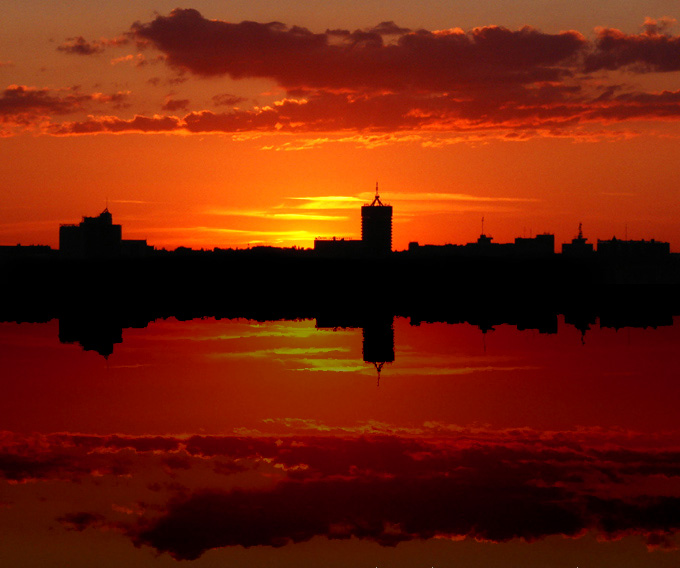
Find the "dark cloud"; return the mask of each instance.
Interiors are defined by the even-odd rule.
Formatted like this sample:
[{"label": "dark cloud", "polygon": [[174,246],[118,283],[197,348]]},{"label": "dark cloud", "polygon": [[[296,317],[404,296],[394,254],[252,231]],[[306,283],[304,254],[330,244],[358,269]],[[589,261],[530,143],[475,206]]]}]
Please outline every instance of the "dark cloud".
[{"label": "dark cloud", "polygon": [[403,28],[398,26],[392,21],[385,21],[372,28],[370,31],[377,33],[381,35],[404,35],[413,31],[407,28]]},{"label": "dark cloud", "polygon": [[147,117],[138,115],[131,119],[123,119],[116,117],[92,117],[82,121],[51,125],[48,129],[49,133],[56,135],[110,133],[135,132],[147,132],[151,133],[179,131],[183,128],[180,120],[174,117]]},{"label": "dark cloud", "polygon": [[62,443],[85,449],[111,448],[116,449],[131,449],[140,452],[162,451],[169,452],[179,449],[180,441],[176,438],[172,437],[150,436],[120,436],[114,435],[105,437],[93,435],[68,435],[54,437]]},{"label": "dark cloud", "polygon": [[87,512],[78,512],[76,513],[70,513],[58,518],[57,521],[64,525],[70,530],[81,532],[87,528],[100,526],[106,519],[100,514]]},{"label": "dark cloud", "polygon": [[670,26],[669,20],[658,22],[648,19],[643,33],[635,35],[626,34],[617,29],[605,28],[598,30],[594,51],[586,58],[585,69],[588,72],[604,69],[611,70],[626,68],[639,72],[667,72],[680,70],[680,36],[672,36],[664,33]]},{"label": "dark cloud", "polygon": [[83,55],[91,55],[100,53],[105,50],[105,46],[102,42],[85,40],[81,35],[77,37],[69,38],[63,43],[57,47],[57,50],[70,54]]},{"label": "dark cloud", "polygon": [[162,110],[172,111],[181,110],[186,110],[189,104],[189,99],[167,99],[162,106]]},{"label": "dark cloud", "polygon": [[[494,486],[470,483],[454,476],[419,479],[398,478],[306,481],[302,482],[290,481],[281,483],[269,491],[198,492],[185,500],[172,504],[163,516],[144,527],[140,527],[134,536],[136,544],[145,544],[179,559],[195,559],[208,549],[229,546],[282,546],[291,542],[302,542],[317,536],[343,539],[353,537],[372,540],[382,545],[390,546],[406,540],[431,538],[437,536],[467,536],[497,541],[519,538],[533,539],[553,534],[575,535],[584,528],[575,507],[564,490],[551,488]],[[512,510],[513,520],[506,519],[498,512]]]},{"label": "dark cloud", "polygon": [[416,132],[472,132],[514,130],[529,130],[548,134],[555,128],[608,124],[634,120],[680,120],[680,91],[656,93],[631,93],[613,96],[613,90],[589,98],[576,87],[545,85],[534,89],[506,89],[488,93],[480,92],[478,97],[462,100],[448,95],[426,96],[415,94],[381,94],[357,96],[327,93],[307,95],[306,99],[285,99],[272,106],[250,109],[236,109],[220,113],[207,110],[191,112],[182,117],[138,117],[128,120],[111,117],[91,118],[85,121],[54,125],[49,132],[55,134],[138,131],[149,132],[182,131],[196,133],[284,132],[297,133],[361,132],[367,133]]},{"label": "dark cloud", "polygon": [[46,456],[26,455],[22,455],[8,452],[0,453],[0,477],[10,481],[21,481],[59,478],[63,470],[71,465],[69,461],[60,456],[50,455]]},{"label": "dark cloud", "polygon": [[66,94],[55,94],[48,89],[39,89],[18,85],[11,85],[3,91],[0,97],[0,120],[7,120],[11,119],[16,121],[29,120],[33,117],[37,116],[69,114],[81,109],[84,103],[91,100],[90,96],[75,92]]},{"label": "dark cloud", "polygon": [[[145,544],[179,559],[195,559],[210,549],[228,546],[280,546],[321,536],[331,539],[360,538],[390,547],[404,541],[437,537],[470,538],[499,542],[520,538],[530,542],[550,535],[577,536],[591,529],[611,539],[627,534],[640,534],[654,542],[660,535],[673,536],[680,527],[680,499],[674,496],[635,496],[625,499],[608,494],[607,487],[625,483],[621,469],[633,474],[651,476],[677,471],[670,454],[657,461],[653,453],[604,451],[598,457],[583,447],[569,451],[558,443],[519,445],[463,443],[461,447],[454,443],[401,439],[306,439],[296,439],[296,445],[278,439],[274,461],[288,467],[304,465],[301,469],[289,469],[289,478],[266,490],[201,490],[170,502],[165,512],[156,519],[145,521],[128,531],[137,545]],[[233,449],[232,441],[222,439],[228,449]]]},{"label": "dark cloud", "polygon": [[227,93],[223,94],[219,94],[212,97],[213,104],[216,106],[234,106],[240,103],[245,102],[246,98]]},{"label": "dark cloud", "polygon": [[70,54],[89,56],[101,53],[108,47],[116,47],[128,44],[130,39],[123,36],[111,39],[96,40],[90,41],[86,40],[83,36],[78,36],[67,38],[62,44],[57,47],[57,50]]},{"label": "dark cloud", "polygon": [[[121,109],[129,106],[127,93],[88,95],[12,86],[0,97],[0,120],[57,135],[135,132],[243,133],[252,132],[385,134],[398,133],[493,133],[506,136],[588,136],[593,129],[627,121],[668,121],[680,119],[680,91],[643,92],[621,84],[608,84],[600,71],[618,69],[637,72],[680,70],[680,37],[668,34],[672,20],[647,20],[640,35],[628,35],[616,29],[600,29],[594,43],[575,31],[548,34],[527,26],[515,31],[499,26],[433,31],[404,29],[389,21],[363,30],[328,30],[322,34],[277,22],[229,22],[205,19],[196,9],[175,9],[167,16],[157,15],[151,22],[133,24],[129,37],[161,51],[160,58],[175,69],[177,75],[167,79],[153,78],[148,81],[155,86],[184,82],[192,75],[268,78],[285,88],[287,97],[264,106],[244,107],[245,98],[227,92],[212,97],[214,107],[233,107],[223,112],[197,110],[182,116],[95,116],[63,123],[46,119],[84,110],[95,101]],[[69,49],[85,52],[116,44],[119,40],[90,42],[78,37],[69,39]],[[168,113],[188,110],[190,100],[167,97],[162,109]],[[599,73],[595,82],[587,73]]]},{"label": "dark cloud", "polygon": [[[286,88],[310,87],[328,89],[400,89],[455,90],[468,83],[512,82],[520,84],[540,80],[554,80],[566,74],[565,65],[585,47],[586,39],[575,31],[547,34],[529,27],[516,31],[496,26],[477,28],[468,33],[457,30],[442,32],[419,31],[409,34],[388,21],[371,30],[346,33],[338,30],[317,34],[296,26],[290,28],[279,23],[242,22],[238,24],[206,19],[195,9],[175,9],[167,16],[158,16],[151,22],[134,24],[132,35],[151,44],[165,54],[168,64],[202,76],[229,75],[234,78],[259,77],[271,78]],[[381,36],[387,33],[399,33],[398,42],[385,44]]]},{"label": "dark cloud", "polygon": [[76,87],[66,91],[55,91],[18,85],[11,85],[0,94],[0,122],[13,124],[28,128],[37,126],[44,121],[53,116],[73,114],[84,110],[90,106],[99,105],[106,105],[117,109],[128,108],[129,93],[121,92],[110,94],[98,93],[84,94]]}]

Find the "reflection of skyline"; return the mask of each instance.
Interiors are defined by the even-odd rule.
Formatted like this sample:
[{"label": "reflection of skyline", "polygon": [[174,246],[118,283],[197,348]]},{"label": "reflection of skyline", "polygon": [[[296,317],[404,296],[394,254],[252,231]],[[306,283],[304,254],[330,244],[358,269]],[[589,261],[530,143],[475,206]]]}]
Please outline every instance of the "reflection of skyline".
[{"label": "reflection of skyline", "polygon": [[[395,362],[394,316],[386,312],[340,315],[333,313],[316,317],[315,329],[360,329],[362,334],[362,361],[374,364],[379,373],[385,363]],[[138,318],[134,323],[111,314],[107,317],[101,313],[80,314],[58,318],[60,343],[77,343],[86,351],[94,351],[107,358],[113,353],[114,345],[123,342],[123,330],[131,327],[144,328],[155,319]],[[558,314],[548,310],[522,314],[517,318],[508,313],[496,315],[487,314],[454,316],[443,318],[408,318],[411,326],[418,326],[422,322],[440,322],[452,324],[469,324],[478,329],[484,334],[503,324],[516,327],[518,331],[533,330],[543,334],[557,334],[558,327]],[[563,316],[563,324],[581,331],[583,341],[589,330],[596,326],[615,329],[656,327],[673,325],[673,311],[604,313],[598,316],[594,314],[572,313]],[[273,322],[282,320],[261,318],[259,322]]]}]

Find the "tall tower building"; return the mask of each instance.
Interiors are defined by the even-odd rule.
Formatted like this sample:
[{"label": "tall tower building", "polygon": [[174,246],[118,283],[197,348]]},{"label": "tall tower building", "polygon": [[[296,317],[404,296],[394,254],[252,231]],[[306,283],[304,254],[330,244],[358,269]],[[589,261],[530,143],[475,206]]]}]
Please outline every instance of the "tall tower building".
[{"label": "tall tower building", "polygon": [[383,204],[379,196],[378,185],[376,182],[376,190],[374,199],[370,205],[365,205],[361,207],[362,225],[362,240],[364,251],[368,254],[374,256],[381,256],[388,255],[392,249],[392,215],[393,211],[392,206]]}]

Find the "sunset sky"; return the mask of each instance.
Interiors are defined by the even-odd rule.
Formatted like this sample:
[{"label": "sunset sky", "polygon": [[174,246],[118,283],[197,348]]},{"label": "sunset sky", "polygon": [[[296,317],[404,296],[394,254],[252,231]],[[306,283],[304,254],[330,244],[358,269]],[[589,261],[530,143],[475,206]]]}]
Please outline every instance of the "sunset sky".
[{"label": "sunset sky", "polygon": [[305,0],[198,1],[185,5],[159,0],[133,2],[13,0],[0,7],[0,244],[58,244],[58,225],[98,214],[107,205],[126,238],[145,238],[155,247],[242,247],[258,244],[310,247],[315,236],[359,237],[359,210],[379,181],[384,201],[394,205],[394,248],[404,249],[410,241],[438,244],[470,242],[479,235],[483,215],[486,232],[500,242],[541,232],[555,232],[557,243],[572,239],[582,221],[586,238],[653,238],[671,241],[672,250],[680,252],[678,139],[680,134],[680,7],[677,0],[531,0],[478,2],[339,0],[330,4]]}]

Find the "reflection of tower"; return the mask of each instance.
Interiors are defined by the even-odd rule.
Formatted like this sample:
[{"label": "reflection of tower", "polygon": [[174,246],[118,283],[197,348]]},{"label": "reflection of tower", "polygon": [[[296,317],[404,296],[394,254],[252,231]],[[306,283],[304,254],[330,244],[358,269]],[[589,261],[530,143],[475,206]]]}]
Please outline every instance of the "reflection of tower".
[{"label": "reflection of tower", "polygon": [[85,351],[95,351],[106,358],[113,353],[114,344],[122,344],[122,325],[109,314],[93,313],[91,314],[72,314],[67,317],[59,317],[59,342],[64,343],[79,343]]},{"label": "reflection of tower", "polygon": [[380,374],[384,364],[394,362],[395,358],[394,345],[394,339],[393,316],[388,316],[372,317],[365,322],[363,329],[363,361],[373,363],[377,371],[379,385]]},{"label": "reflection of tower", "polygon": [[376,182],[376,191],[374,199],[371,204],[362,206],[361,210],[362,222],[362,240],[364,251],[370,255],[378,256],[390,254],[392,246],[392,206],[383,204],[380,199],[378,191],[378,185]]}]

